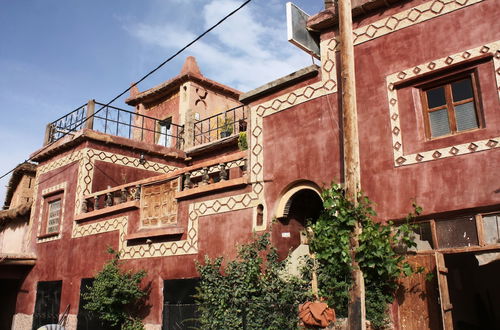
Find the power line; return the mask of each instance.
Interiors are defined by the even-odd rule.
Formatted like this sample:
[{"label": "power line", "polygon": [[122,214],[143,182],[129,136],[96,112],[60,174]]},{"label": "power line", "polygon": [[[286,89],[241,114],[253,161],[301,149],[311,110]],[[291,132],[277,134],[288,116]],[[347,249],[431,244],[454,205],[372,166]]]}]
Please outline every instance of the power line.
[{"label": "power line", "polygon": [[[157,71],[162,67],[180,54],[185,50],[202,38],[230,17],[248,4],[251,0],[247,0],[237,8],[232,11],[190,42],[183,47],[160,64],[136,82],[132,84],[126,89],[120,93],[96,111],[95,111],[93,115],[88,117],[83,120],[82,124],[86,123],[89,119],[94,117],[96,115],[102,110],[110,105],[119,98]],[[76,127],[65,132],[60,136],[58,140],[71,133],[75,131],[78,128]],[[29,162],[46,148],[41,148],[43,149],[34,154],[29,158],[24,161],[24,163]],[[9,171],[1,176],[0,177],[2,179],[14,171],[16,167],[15,167]],[[49,146],[56,141],[48,144],[46,147]]]}]

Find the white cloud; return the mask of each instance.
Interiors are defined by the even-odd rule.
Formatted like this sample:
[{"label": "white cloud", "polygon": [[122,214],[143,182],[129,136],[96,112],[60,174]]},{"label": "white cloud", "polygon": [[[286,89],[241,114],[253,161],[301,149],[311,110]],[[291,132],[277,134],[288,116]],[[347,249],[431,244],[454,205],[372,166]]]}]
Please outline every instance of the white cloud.
[{"label": "white cloud", "polygon": [[[187,50],[187,53],[196,57],[202,72],[208,77],[243,91],[247,91],[311,64],[309,57],[299,50],[288,44],[286,37],[285,22],[272,15],[269,11],[276,10],[276,2],[258,7],[245,7]],[[167,23],[156,23],[142,22],[133,24],[126,27],[127,31],[142,42],[151,46],[161,48],[172,53],[185,45],[196,37],[202,31],[193,31],[202,24],[205,30],[240,5],[242,1],[228,0],[211,0],[200,10],[198,5],[193,5],[193,10],[201,11],[202,22],[185,22],[175,19],[176,15],[181,13],[172,12],[173,20]],[[177,10],[174,5],[171,10]]]}]

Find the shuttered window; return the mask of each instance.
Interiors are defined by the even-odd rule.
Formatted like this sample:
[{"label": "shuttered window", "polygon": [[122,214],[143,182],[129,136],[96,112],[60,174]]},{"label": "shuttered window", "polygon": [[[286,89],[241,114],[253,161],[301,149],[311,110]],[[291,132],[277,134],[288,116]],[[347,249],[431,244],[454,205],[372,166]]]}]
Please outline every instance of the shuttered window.
[{"label": "shuttered window", "polygon": [[422,89],[422,97],[427,135],[430,138],[435,138],[445,136],[479,128],[480,126],[476,81],[474,72],[468,72],[468,73],[453,77],[445,82],[440,84],[434,84]]}]

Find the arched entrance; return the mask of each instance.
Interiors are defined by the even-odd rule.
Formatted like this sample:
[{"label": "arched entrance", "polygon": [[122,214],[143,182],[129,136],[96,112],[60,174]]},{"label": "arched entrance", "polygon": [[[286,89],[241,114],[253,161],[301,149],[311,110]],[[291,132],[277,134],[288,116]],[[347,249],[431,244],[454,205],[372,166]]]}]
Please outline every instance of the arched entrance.
[{"label": "arched entrance", "polygon": [[301,233],[306,227],[308,222],[315,222],[323,209],[323,204],[319,190],[314,184],[302,184],[291,188],[284,194],[280,201],[276,214],[277,221],[273,224],[272,235],[274,245],[277,247],[280,259],[284,259],[288,254],[299,246],[301,242]]}]

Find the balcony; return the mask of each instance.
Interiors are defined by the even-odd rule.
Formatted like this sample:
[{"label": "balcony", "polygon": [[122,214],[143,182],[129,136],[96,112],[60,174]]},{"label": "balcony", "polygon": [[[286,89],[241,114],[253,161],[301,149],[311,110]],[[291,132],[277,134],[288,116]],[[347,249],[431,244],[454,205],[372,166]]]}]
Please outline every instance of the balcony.
[{"label": "balcony", "polygon": [[248,118],[247,108],[243,105],[227,110],[204,119],[198,120],[187,124],[193,130],[185,130],[184,125],[180,125],[115,107],[109,106],[92,100],[67,114],[48,124],[46,130],[44,145],[52,144],[67,135],[71,135],[83,129],[88,129],[107,134],[130,139],[137,141],[183,150],[192,146],[197,146],[210,143],[246,131]]},{"label": "balcony", "polygon": [[87,194],[83,197],[81,207],[74,220],[80,224],[114,214],[114,215],[126,212],[137,212],[139,216],[131,220],[129,230],[126,236],[126,240],[136,240],[151,237],[182,235],[186,230],[178,219],[178,203],[184,200],[203,195],[220,193],[229,189],[235,189],[242,188],[248,185],[247,164],[247,152],[240,151],[220,158],[210,160],[188,167],[178,169],[170,173],[147,178]]},{"label": "balcony", "polygon": [[194,128],[193,145],[195,146],[211,142],[242,132],[246,131],[248,118],[247,109],[245,106],[241,105],[204,119],[194,122]]},{"label": "balcony", "polygon": [[[126,110],[92,101],[85,104],[47,125],[44,146],[57,141],[63,137],[85,128],[103,133],[167,147],[182,149],[184,144],[184,126],[173,123],[167,122]],[[99,110],[95,112],[95,106],[98,106]]]}]

